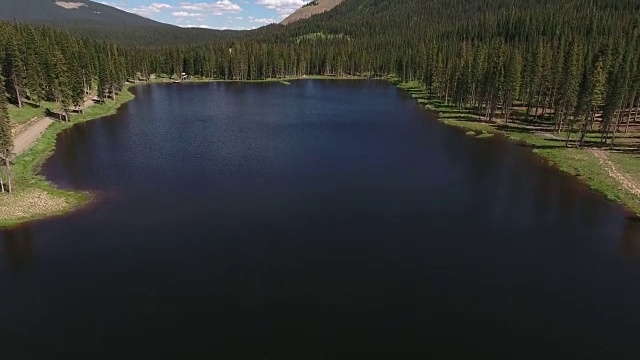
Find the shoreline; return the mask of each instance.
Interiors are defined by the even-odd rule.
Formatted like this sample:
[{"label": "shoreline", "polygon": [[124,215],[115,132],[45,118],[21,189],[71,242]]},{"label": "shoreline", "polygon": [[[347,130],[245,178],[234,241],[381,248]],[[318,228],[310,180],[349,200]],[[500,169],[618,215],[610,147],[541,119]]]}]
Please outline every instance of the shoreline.
[{"label": "shoreline", "polygon": [[0,228],[8,228],[34,221],[66,214],[90,204],[94,198],[91,193],[58,189],[55,185],[39,173],[42,166],[55,150],[57,135],[66,129],[78,124],[115,114],[120,106],[134,99],[135,95],[130,90],[135,84],[128,83],[114,101],[110,100],[100,105],[92,106],[86,109],[84,114],[72,114],[68,123],[56,121],[48,127],[29,149],[17,156],[12,169],[14,186],[14,193],[0,197]]},{"label": "shoreline", "polygon": [[[67,214],[90,205],[95,199],[95,194],[74,190],[61,190],[39,173],[42,166],[55,150],[57,135],[64,130],[78,124],[116,114],[119,108],[135,98],[132,89],[137,85],[170,84],[172,80],[165,78],[144,82],[127,83],[115,100],[88,108],[84,115],[73,114],[69,123],[56,122],[49,127],[31,148],[17,157],[14,166],[14,174],[15,192],[8,198],[0,196],[0,225],[0,229],[15,227],[23,224]],[[387,79],[356,77],[318,76],[306,76],[302,77],[249,81],[210,79],[191,79],[183,83],[246,82],[280,83],[288,86],[288,81],[301,80],[385,80],[408,94],[423,108],[436,114],[438,121],[448,126],[458,127],[468,135],[479,139],[490,137],[497,134],[504,136],[511,141],[523,143],[558,169],[573,176],[610,200],[623,206],[636,216],[640,214],[640,197],[631,191],[627,191],[601,164],[602,159],[597,157],[588,149],[550,147],[560,139],[552,139],[542,133],[522,133],[523,128],[516,125],[504,126],[477,121],[459,119],[451,114],[447,114],[445,109],[430,104],[426,98],[420,95],[419,87]],[[26,211],[9,211],[17,206],[27,207]],[[41,204],[48,201],[54,205],[46,207]]]},{"label": "shoreline", "polygon": [[532,152],[540,157],[556,169],[572,176],[608,200],[621,206],[635,217],[640,217],[640,199],[638,187],[640,183],[640,157],[619,151],[587,146],[580,148],[564,146],[566,139],[564,133],[559,136],[548,131],[544,123],[525,124],[514,121],[507,124],[500,122],[491,123],[479,120],[478,116],[466,109],[455,109],[451,106],[443,106],[425,95],[418,85],[410,83],[402,83],[390,81],[413,98],[421,107],[435,115],[438,121],[445,125],[458,128],[467,135],[479,139],[491,137],[495,135],[504,136],[507,140],[527,146]]},{"label": "shoreline", "polygon": [[[0,229],[12,228],[28,223],[64,215],[88,206],[95,200],[95,194],[77,190],[66,190],[58,189],[56,185],[39,173],[43,164],[54,153],[57,135],[64,130],[78,124],[116,114],[119,108],[136,97],[131,90],[138,85],[165,84],[172,84],[173,80],[164,77],[151,80],[125,84],[124,88],[116,97],[115,101],[107,99],[105,103],[87,108],[84,115],[80,114],[72,114],[68,123],[56,121],[47,128],[28,150],[16,156],[12,171],[14,188],[12,195],[0,196]],[[313,75],[300,77],[289,77],[277,79],[253,80],[232,80],[197,78],[181,82],[185,84],[194,83],[237,82],[242,83],[280,83],[288,86],[288,81],[301,80],[365,80],[369,78],[351,76],[347,77],[335,76]]]}]

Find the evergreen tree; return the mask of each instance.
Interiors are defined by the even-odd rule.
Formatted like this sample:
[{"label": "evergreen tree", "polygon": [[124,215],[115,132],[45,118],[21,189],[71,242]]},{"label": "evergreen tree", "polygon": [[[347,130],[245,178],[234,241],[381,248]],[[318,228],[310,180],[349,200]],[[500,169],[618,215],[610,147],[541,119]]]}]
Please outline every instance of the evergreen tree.
[{"label": "evergreen tree", "polygon": [[51,91],[54,98],[59,107],[59,116],[60,120],[68,121],[68,110],[72,102],[71,100],[72,94],[70,84],[71,80],[67,65],[65,60],[61,53],[58,50],[54,50],[51,55]]},{"label": "evergreen tree", "polygon": [[593,126],[597,111],[604,103],[606,76],[605,66],[602,52],[598,52],[594,56],[591,66],[585,69],[579,99],[579,103],[576,116],[582,120],[582,124],[580,132],[580,137],[578,141],[578,146],[583,146],[588,128]]},{"label": "evergreen tree", "polygon": [[559,134],[563,130],[576,105],[578,93],[580,89],[580,48],[576,41],[571,45],[571,49],[567,52],[559,84],[560,93],[556,105],[554,114],[556,121],[556,130]]},{"label": "evergreen tree", "polygon": [[506,70],[504,92],[503,96],[504,102],[503,108],[505,109],[505,122],[508,123],[512,105],[515,98],[520,91],[522,66],[522,58],[519,51],[515,50],[510,56]]},{"label": "evergreen tree", "polygon": [[11,96],[16,105],[20,108],[22,107],[22,88],[25,75],[25,71],[21,55],[18,50],[15,36],[10,36],[7,40],[4,63],[3,67],[6,80],[6,88]]},{"label": "evergreen tree", "polygon": [[35,29],[30,28],[25,31],[25,44],[26,48],[24,58],[25,59],[24,63],[26,71],[25,78],[25,86],[27,87],[30,100],[39,106],[41,101],[45,99],[44,88],[44,78],[43,71],[40,60],[42,56],[40,53],[40,46]]},{"label": "evergreen tree", "polygon": [[11,131],[11,126],[7,108],[6,91],[3,84],[4,80],[0,74],[0,188],[3,193],[5,192],[5,185],[2,174],[2,170],[4,169],[6,182],[8,186],[6,190],[10,193],[12,192],[11,173],[11,163],[13,152],[13,141]]},{"label": "evergreen tree", "polygon": [[522,104],[525,117],[544,122],[553,117],[556,132],[567,130],[569,137],[578,124],[581,145],[589,128],[601,129],[603,141],[620,128],[628,129],[640,115],[640,46],[638,38],[640,11],[636,0],[542,0],[533,2],[529,0],[347,0],[333,10],[283,27],[275,25],[245,32],[223,32],[200,39],[185,37],[176,42],[176,34],[135,34],[150,39],[143,43],[135,41],[127,29],[110,29],[109,41],[96,41],[95,31],[81,37],[47,27],[0,22],[0,62],[10,100],[20,106],[23,99],[58,102],[61,119],[72,106],[81,108],[85,95],[95,91],[100,99],[115,98],[128,78],[139,80],[154,74],[180,75],[184,71],[193,76],[230,80],[251,80],[310,75],[362,75],[372,77],[396,77],[405,81],[418,80],[423,89],[434,99],[466,109],[489,121],[517,121],[513,108],[514,103]]}]

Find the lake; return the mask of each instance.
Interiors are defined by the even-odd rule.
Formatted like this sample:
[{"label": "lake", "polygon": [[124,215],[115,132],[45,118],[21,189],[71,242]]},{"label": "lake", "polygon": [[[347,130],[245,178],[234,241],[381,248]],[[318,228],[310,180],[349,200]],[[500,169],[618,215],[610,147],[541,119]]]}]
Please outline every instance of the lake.
[{"label": "lake", "polygon": [[479,353],[514,358],[534,354],[630,358],[640,354],[640,223],[626,210],[551,167],[525,147],[498,137],[478,140],[439,123],[406,94],[383,81],[298,81],[289,86],[277,83],[225,83],[148,85],[135,88],[136,99],[120,108],[118,114],[75,126],[59,135],[56,151],[43,168],[43,174],[62,188],[94,192],[97,200],[90,206],[66,216],[30,224],[0,233],[0,352],[3,358],[50,358],[56,355],[82,355],[86,358],[153,358],[168,354],[213,356],[228,351],[254,351],[277,358],[277,354],[332,354],[337,352],[416,351],[438,356],[475,358]]}]

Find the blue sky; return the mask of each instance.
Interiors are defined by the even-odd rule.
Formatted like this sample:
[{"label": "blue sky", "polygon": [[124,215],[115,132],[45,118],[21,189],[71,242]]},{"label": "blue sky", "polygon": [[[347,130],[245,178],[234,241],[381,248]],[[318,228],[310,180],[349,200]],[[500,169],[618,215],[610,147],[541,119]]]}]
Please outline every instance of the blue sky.
[{"label": "blue sky", "polygon": [[199,27],[217,29],[233,29],[242,30],[256,28],[271,23],[276,23],[310,0],[194,0],[190,1],[178,0],[93,0],[159,21],[185,27]]}]

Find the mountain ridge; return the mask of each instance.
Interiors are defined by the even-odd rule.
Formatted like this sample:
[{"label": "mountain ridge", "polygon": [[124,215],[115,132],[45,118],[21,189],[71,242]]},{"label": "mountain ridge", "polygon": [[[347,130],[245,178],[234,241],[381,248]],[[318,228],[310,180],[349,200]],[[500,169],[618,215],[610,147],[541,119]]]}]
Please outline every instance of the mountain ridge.
[{"label": "mountain ridge", "polygon": [[280,23],[283,25],[287,25],[300,20],[306,19],[312,16],[331,10],[343,2],[345,0],[315,0],[308,3],[297,10],[286,18]]},{"label": "mountain ridge", "polygon": [[72,0],[68,1],[46,0],[3,0],[0,4],[0,20],[17,20],[29,22],[35,22],[53,25],[57,25],[64,21],[77,22],[91,22],[97,25],[107,24],[112,25],[143,26],[177,28],[176,26],[163,23],[121,10],[114,7],[87,0]]},{"label": "mountain ridge", "polygon": [[157,21],[110,6],[89,0],[69,0],[65,1],[51,0],[0,0],[0,21],[14,21],[32,24],[46,25],[65,30],[89,38],[130,45],[171,45],[176,43],[191,44],[200,44],[236,36],[238,32],[227,30],[215,30],[195,28],[185,28]]}]

